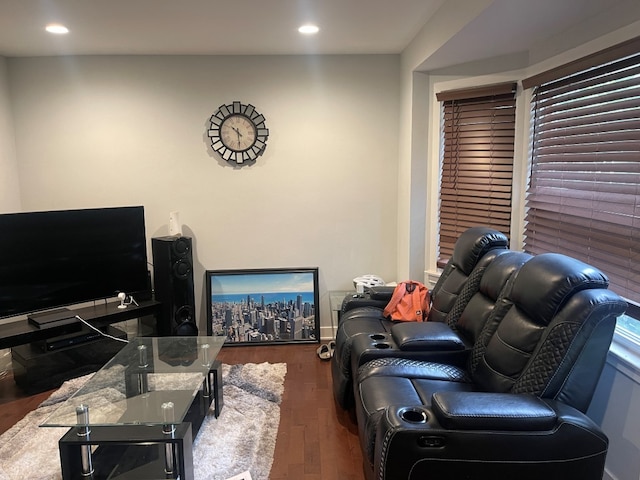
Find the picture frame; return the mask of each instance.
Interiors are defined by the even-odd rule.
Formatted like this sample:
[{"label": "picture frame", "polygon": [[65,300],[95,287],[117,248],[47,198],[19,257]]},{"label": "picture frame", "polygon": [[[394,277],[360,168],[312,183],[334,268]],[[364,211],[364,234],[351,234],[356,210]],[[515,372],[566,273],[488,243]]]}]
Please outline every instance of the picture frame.
[{"label": "picture frame", "polygon": [[207,322],[207,335],[226,337],[225,345],[237,346],[244,345],[306,343],[320,343],[320,333],[318,267],[310,268],[284,268],[221,270],[205,270]]}]

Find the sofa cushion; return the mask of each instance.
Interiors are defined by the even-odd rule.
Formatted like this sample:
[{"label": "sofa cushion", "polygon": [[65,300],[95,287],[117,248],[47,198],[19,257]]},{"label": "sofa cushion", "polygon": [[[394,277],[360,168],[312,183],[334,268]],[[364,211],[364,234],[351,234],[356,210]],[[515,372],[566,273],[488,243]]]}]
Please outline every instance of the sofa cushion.
[{"label": "sofa cushion", "polygon": [[536,256],[522,267],[515,279],[510,299],[529,317],[537,324],[544,327],[563,306],[567,299],[580,290],[594,288],[608,288],[608,278],[599,270],[576,259],[561,254],[551,253],[544,253]]},{"label": "sofa cushion", "polygon": [[502,233],[486,227],[471,227],[461,234],[456,242],[450,262],[458,266],[465,275],[469,275],[478,263],[480,259],[489,251],[496,248],[501,249],[508,249],[508,238]]}]

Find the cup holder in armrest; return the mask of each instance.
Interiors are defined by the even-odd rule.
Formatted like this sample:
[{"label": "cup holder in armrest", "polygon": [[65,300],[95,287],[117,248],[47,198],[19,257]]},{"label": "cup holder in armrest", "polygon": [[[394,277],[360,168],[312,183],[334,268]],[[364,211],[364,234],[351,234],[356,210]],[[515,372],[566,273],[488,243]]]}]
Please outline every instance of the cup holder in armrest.
[{"label": "cup holder in armrest", "polygon": [[387,337],[385,335],[381,334],[371,334],[370,337],[372,340],[381,341],[379,340],[383,340]]},{"label": "cup holder in armrest", "polygon": [[401,419],[409,423],[416,424],[423,424],[427,422],[428,418],[426,412],[420,409],[416,408],[404,408],[399,413]]},{"label": "cup holder in armrest", "polygon": [[377,349],[387,349],[391,348],[391,345],[389,343],[385,343],[378,342],[373,344],[373,346]]}]

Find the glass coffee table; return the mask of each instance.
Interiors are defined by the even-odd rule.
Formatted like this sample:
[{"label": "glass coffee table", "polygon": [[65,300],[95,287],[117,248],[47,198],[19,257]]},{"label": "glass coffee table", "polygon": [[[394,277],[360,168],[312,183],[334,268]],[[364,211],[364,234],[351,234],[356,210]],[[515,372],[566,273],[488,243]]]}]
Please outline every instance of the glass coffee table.
[{"label": "glass coffee table", "polygon": [[63,480],[80,479],[174,479],[193,480],[192,442],[213,402],[213,415],[218,416],[223,405],[221,367],[216,358],[225,341],[223,337],[138,337],[133,339],[79,390],[62,404],[41,426],[46,427],[70,427],[59,443]]}]

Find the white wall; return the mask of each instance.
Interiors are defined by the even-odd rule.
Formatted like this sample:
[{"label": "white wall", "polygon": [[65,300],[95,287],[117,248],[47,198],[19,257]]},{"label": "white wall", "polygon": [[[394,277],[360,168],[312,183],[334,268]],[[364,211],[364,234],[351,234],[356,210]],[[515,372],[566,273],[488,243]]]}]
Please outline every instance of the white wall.
[{"label": "white wall", "polygon": [[0,213],[15,211],[20,208],[20,197],[17,161],[15,151],[13,121],[11,111],[10,95],[8,86],[7,63],[5,57],[0,57]]},{"label": "white wall", "polygon": [[[400,140],[398,178],[398,276],[402,279],[422,279],[424,270],[435,269],[435,245],[438,231],[427,219],[437,213],[437,187],[439,179],[439,158],[428,154],[434,143],[438,141],[440,135],[431,136],[428,111],[432,101],[429,90],[429,76],[417,71],[418,67],[456,34],[465,25],[484,10],[494,0],[451,0],[446,2],[424,26],[401,55],[401,97]],[[436,184],[435,193],[431,184],[430,177]]]},{"label": "white wall", "polygon": [[[140,204],[145,206],[147,238],[168,234],[168,213],[178,209],[185,233],[194,237],[196,298],[201,300],[204,269],[291,267],[319,266],[323,337],[331,334],[327,290],[351,288],[351,278],[364,273],[375,273],[393,281],[396,270],[397,157],[399,112],[399,56],[261,57],[109,57],[19,58],[7,60],[10,92],[14,107],[15,134],[19,173],[23,210],[40,210]],[[235,169],[212,153],[207,135],[210,117],[221,104],[237,100],[254,105],[266,118],[270,134],[266,153],[253,165]],[[202,307],[198,321],[203,327],[205,315]]]}]

